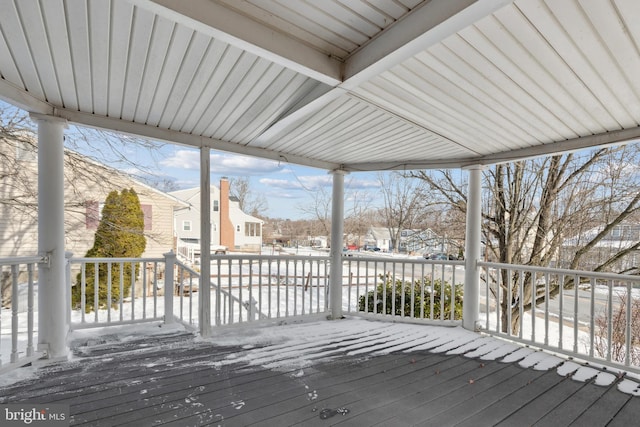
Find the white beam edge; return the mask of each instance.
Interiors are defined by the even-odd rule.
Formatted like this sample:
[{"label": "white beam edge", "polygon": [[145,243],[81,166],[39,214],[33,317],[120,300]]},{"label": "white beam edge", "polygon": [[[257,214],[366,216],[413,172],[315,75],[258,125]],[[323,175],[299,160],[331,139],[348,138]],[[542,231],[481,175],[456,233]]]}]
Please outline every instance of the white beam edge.
[{"label": "white beam edge", "polygon": [[293,154],[263,149],[220,140],[176,131],[118,119],[75,111],[60,109],[55,109],[52,115],[65,119],[70,123],[137,136],[159,141],[198,148],[205,147],[224,152],[267,159],[285,163],[289,163],[326,170],[340,169],[341,165],[334,163],[315,160]]},{"label": "white beam edge", "polygon": [[0,79],[0,99],[16,107],[31,113],[37,113],[47,115],[53,114],[55,108],[50,104],[35,97],[25,90],[17,87],[4,79]]},{"label": "white beam edge", "polygon": [[303,43],[210,0],[130,0],[135,5],[239,48],[331,86],[335,86],[342,82],[342,63],[338,60],[311,48]]},{"label": "white beam edge", "polygon": [[345,62],[342,88],[351,89],[419,53],[507,5],[515,0],[448,0],[426,2],[395,23],[354,53]]},{"label": "white beam edge", "polygon": [[563,154],[613,145],[623,145],[640,140],[640,127],[613,131],[545,144],[483,156],[454,159],[439,159],[402,162],[404,161],[348,163],[342,165],[342,169],[351,172],[366,172],[400,170],[438,169],[459,169],[474,166],[484,166],[517,161],[552,155]]}]

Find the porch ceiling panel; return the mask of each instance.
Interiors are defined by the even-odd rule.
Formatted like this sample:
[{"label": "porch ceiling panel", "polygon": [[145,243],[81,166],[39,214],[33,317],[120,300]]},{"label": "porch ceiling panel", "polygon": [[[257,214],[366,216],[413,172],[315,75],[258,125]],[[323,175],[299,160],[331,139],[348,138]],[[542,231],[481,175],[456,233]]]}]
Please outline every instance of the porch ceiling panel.
[{"label": "porch ceiling panel", "polygon": [[640,119],[640,93],[638,89],[640,70],[638,51],[638,32],[624,26],[622,19],[638,15],[640,6],[634,1],[539,1],[523,0],[504,8],[372,79],[352,91],[358,96],[396,115],[409,118],[416,123],[467,149],[468,154],[486,158],[496,153],[637,127]]},{"label": "porch ceiling panel", "polygon": [[388,154],[391,150],[403,162],[412,161],[417,153],[428,151],[431,157],[437,159],[450,159],[466,151],[438,135],[405,119],[394,115],[352,96],[344,95],[298,124],[282,130],[280,134],[275,135],[271,138],[272,142],[262,147],[279,152],[291,152],[300,156],[310,157],[323,156],[328,162],[356,164],[363,158],[361,147],[367,147],[366,158],[375,162],[388,159]]},{"label": "porch ceiling panel", "polygon": [[445,167],[492,163],[626,141],[640,138],[640,28],[640,3],[634,0],[327,0],[322,2],[265,0],[0,0],[0,97],[30,111],[54,115],[85,125],[98,126],[184,144],[289,161],[318,167],[357,170]]},{"label": "porch ceiling panel", "polygon": [[301,1],[253,0],[244,1],[230,0],[218,0],[218,2],[272,28],[282,30],[319,51],[331,56],[344,60],[354,51],[365,44],[372,38],[414,9],[423,0],[404,0],[390,1],[386,0],[360,1],[343,0]]}]

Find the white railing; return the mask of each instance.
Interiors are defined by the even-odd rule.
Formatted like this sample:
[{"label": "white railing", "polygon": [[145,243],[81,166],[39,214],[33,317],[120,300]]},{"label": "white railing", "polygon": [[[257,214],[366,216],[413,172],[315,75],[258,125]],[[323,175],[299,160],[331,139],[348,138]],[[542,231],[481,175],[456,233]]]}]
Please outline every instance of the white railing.
[{"label": "white railing", "polygon": [[417,319],[460,324],[462,314],[462,299],[464,272],[464,261],[447,261],[371,256],[357,254],[344,257],[343,282],[343,311],[385,317],[399,317],[405,319]]},{"label": "white railing", "polygon": [[[71,329],[162,320],[165,313],[162,295],[165,291],[164,286],[165,262],[164,258],[71,258],[67,264],[67,275],[71,311],[70,325]],[[96,282],[100,286],[93,286]]]},{"label": "white railing", "polygon": [[480,300],[484,328],[492,334],[591,361],[602,362],[640,372],[640,277],[636,276],[483,262],[479,262],[483,287]]},{"label": "white railing", "polygon": [[[68,266],[69,286],[72,305],[70,324],[72,329],[110,325],[166,320],[167,312],[172,313],[172,317],[189,326],[197,327],[199,323],[199,292],[201,284],[200,272],[177,260],[175,254],[161,258],[136,259],[132,258],[71,258]],[[210,296],[211,318],[215,326],[255,321],[261,319],[273,319],[327,312],[327,298],[329,257],[235,255],[218,255],[211,262]],[[99,282],[98,288],[92,285]]]},{"label": "white railing", "polygon": [[212,307],[214,324],[219,325],[265,319],[284,318],[311,314],[326,313],[328,309],[329,257],[310,256],[218,255],[212,260],[211,277],[213,286],[212,295],[213,300]]},{"label": "white railing", "polygon": [[[30,257],[20,257],[5,259],[0,259],[0,278],[2,282],[4,291],[5,287],[10,287],[10,301],[3,301],[0,318],[0,371],[8,370],[22,365],[38,357],[34,349],[34,337],[36,333],[34,319],[36,308],[36,283],[35,278],[38,263],[43,262],[43,257],[37,256]],[[3,297],[8,296],[9,292],[3,292]]]}]

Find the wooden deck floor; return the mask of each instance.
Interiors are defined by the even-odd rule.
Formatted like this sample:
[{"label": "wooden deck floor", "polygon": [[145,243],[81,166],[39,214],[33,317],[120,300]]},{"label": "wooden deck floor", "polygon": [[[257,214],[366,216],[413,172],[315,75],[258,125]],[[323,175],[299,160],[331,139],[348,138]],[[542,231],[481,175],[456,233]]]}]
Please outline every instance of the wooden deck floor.
[{"label": "wooden deck floor", "polygon": [[[402,325],[377,326],[365,336],[362,329],[349,330],[347,320],[339,330],[313,337],[313,325],[304,326],[308,341],[279,340],[269,335],[260,341],[250,334],[230,341],[228,334],[216,340],[219,344],[195,339],[187,333],[172,333],[123,341],[108,339],[84,343],[76,348],[73,360],[41,368],[37,377],[0,389],[0,403],[61,403],[70,405],[71,425],[109,426],[114,425],[148,426],[155,425],[184,426],[209,425],[232,426],[262,425],[267,426],[323,426],[334,425],[357,426],[399,426],[412,425],[435,426],[519,426],[532,425],[621,426],[636,425],[640,419],[640,398],[617,390],[619,379],[606,386],[595,385],[592,381],[582,382],[558,374],[556,369],[535,369],[512,362],[484,359],[420,348],[425,343],[415,338],[415,324],[405,336],[396,337]],[[488,344],[481,337],[476,348]],[[246,337],[252,344],[242,344]]]}]

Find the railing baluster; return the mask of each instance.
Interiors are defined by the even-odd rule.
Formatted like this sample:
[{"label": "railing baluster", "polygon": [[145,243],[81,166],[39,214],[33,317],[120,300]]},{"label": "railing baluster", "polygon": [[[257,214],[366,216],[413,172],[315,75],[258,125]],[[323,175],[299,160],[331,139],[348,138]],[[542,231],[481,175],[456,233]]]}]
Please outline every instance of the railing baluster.
[{"label": "railing baluster", "polygon": [[559,283],[560,288],[559,291],[559,338],[558,347],[563,350],[563,341],[564,319],[564,289],[565,275],[561,273]]},{"label": "railing baluster", "polygon": [[[27,351],[26,355],[29,357],[34,354],[33,338],[34,332],[34,266],[31,262],[27,264],[28,278],[28,305],[27,309],[28,319],[28,336]],[[71,300],[67,300],[67,304],[69,304]]]},{"label": "railing baluster", "polygon": [[123,321],[124,315],[123,311],[124,307],[124,260],[119,263],[119,304],[120,308],[119,313],[119,317],[120,321]]},{"label": "railing baluster", "polygon": [[135,320],[135,287],[136,271],[136,267],[137,263],[131,262],[131,285],[130,289],[131,295],[131,321]]},{"label": "railing baluster", "polygon": [[81,323],[86,323],[85,317],[86,307],[86,264],[84,261],[81,265],[81,281],[80,285],[81,289],[80,305],[81,311]]},{"label": "railing baluster", "polygon": [[18,361],[18,316],[19,294],[18,281],[19,265],[15,264],[11,266],[11,278],[12,288],[11,309],[12,313],[11,320],[11,329],[12,333],[11,340],[11,347],[10,362],[14,363]]},{"label": "railing baluster", "polygon": [[545,328],[545,332],[544,341],[545,345],[549,345],[549,294],[549,273],[545,273]]},{"label": "railing baluster", "polygon": [[[513,309],[512,311],[513,303],[513,285],[512,281],[513,271],[509,269],[507,271],[507,291],[505,296],[507,301],[505,307],[507,318],[507,335],[512,335],[512,317]],[[518,287],[520,291],[520,296],[524,296],[524,288],[523,279],[520,271],[518,278]],[[532,306],[532,311],[536,311],[535,310],[535,306]],[[535,341],[534,337],[532,335],[532,341]]]},{"label": "railing baluster", "polygon": [[578,326],[579,304],[579,293],[578,295],[580,281],[580,277],[576,274],[574,277],[574,314],[573,327],[574,337],[573,348],[573,352],[578,353]]},{"label": "railing baluster", "polygon": [[632,291],[632,286],[631,282],[627,282],[626,287],[626,311],[625,338],[625,359],[624,363],[627,367],[631,365],[631,349],[633,345],[632,338],[632,322],[633,318],[632,311],[632,304],[633,300]]},{"label": "railing baluster", "polygon": [[591,277],[590,284],[590,307],[589,326],[589,356],[592,357],[594,356],[595,338],[595,297],[596,279]]},{"label": "railing baluster", "polygon": [[111,262],[107,262],[107,322],[111,322],[112,300],[112,264]]}]

